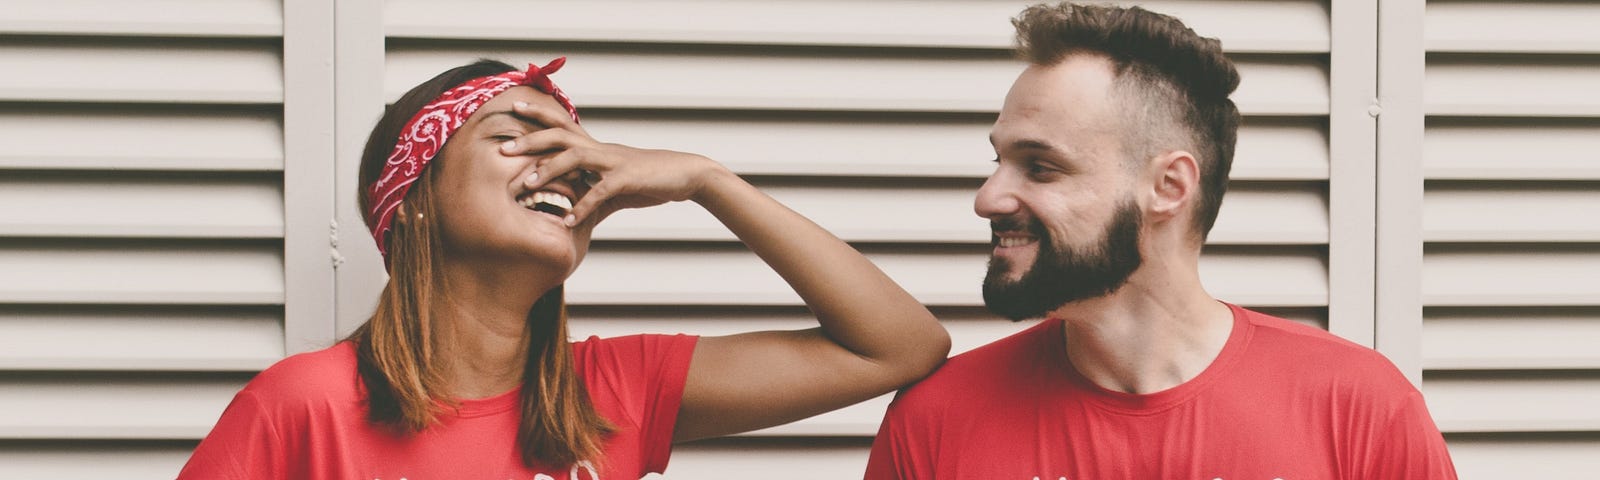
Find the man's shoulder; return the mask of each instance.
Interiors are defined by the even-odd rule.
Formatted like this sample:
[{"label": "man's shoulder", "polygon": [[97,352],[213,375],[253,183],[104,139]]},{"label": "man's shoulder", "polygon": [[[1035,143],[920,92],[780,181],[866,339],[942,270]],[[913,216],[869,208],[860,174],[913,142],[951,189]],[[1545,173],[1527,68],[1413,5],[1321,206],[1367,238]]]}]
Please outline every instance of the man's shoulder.
[{"label": "man's shoulder", "polygon": [[1018,377],[1041,368],[1060,368],[1051,361],[1060,347],[1058,320],[1047,320],[1030,328],[949,358],[937,371],[916,384],[902,391],[895,401],[897,408],[918,408],[984,401],[988,397],[1000,396],[1004,390],[1024,385],[1031,382],[1020,382]]},{"label": "man's shoulder", "polygon": [[1340,388],[1363,385],[1364,390],[1378,390],[1398,394],[1408,393],[1414,389],[1397,367],[1385,356],[1373,349],[1353,342],[1316,327],[1257,312],[1248,311],[1248,321],[1255,327],[1250,350],[1258,357],[1251,361],[1256,366],[1294,369],[1300,378],[1323,378],[1332,387]]}]

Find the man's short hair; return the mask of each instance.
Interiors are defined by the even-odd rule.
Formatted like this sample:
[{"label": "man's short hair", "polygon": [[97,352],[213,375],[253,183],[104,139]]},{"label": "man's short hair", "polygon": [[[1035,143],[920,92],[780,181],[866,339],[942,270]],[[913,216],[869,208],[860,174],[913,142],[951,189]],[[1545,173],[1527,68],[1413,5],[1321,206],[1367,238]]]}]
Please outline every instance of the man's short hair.
[{"label": "man's short hair", "polygon": [[1082,5],[1065,2],[1056,5],[1040,4],[1028,8],[1015,18],[1019,56],[1035,65],[1050,66],[1074,54],[1098,55],[1109,59],[1114,67],[1116,99],[1139,103],[1119,110],[1127,114],[1123,150],[1139,161],[1171,150],[1184,149],[1196,156],[1200,171],[1200,197],[1195,209],[1194,226],[1202,241],[1214,224],[1227,185],[1240,117],[1236,106],[1228,97],[1240,83],[1236,67],[1223,53],[1219,40],[1201,37],[1176,18],[1133,7]]}]

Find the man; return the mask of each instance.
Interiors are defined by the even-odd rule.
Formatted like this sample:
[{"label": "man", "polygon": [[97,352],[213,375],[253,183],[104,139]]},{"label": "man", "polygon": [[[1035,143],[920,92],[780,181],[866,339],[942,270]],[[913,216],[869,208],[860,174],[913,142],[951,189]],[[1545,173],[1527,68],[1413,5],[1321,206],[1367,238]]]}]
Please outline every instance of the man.
[{"label": "man", "polygon": [[1015,20],[1021,55],[1031,63],[1011,87],[991,134],[998,167],[977,193],[976,212],[991,221],[993,250],[983,293],[988,309],[1015,320],[1046,317],[1038,326],[951,359],[939,372],[899,394],[881,426],[865,476],[870,479],[1362,479],[1455,478],[1451,459],[1418,391],[1380,354],[1322,331],[1220,302],[1204,291],[1198,272],[1199,253],[1225,192],[1239,116],[1229,96],[1240,78],[1215,39],[1202,38],[1173,18],[1134,8],[1063,5],[1030,7]]}]

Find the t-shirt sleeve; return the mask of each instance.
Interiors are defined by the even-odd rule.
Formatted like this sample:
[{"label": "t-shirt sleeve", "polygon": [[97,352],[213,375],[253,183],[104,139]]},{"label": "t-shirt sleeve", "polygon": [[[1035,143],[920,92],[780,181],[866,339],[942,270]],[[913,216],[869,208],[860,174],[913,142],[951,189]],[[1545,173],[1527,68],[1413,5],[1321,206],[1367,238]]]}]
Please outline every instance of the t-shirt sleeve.
[{"label": "t-shirt sleeve", "polygon": [[618,395],[618,400],[627,403],[620,406],[637,422],[640,429],[641,471],[659,473],[665,470],[671,453],[675,426],[685,387],[689,366],[698,337],[687,335],[633,335],[607,339],[591,338],[583,343],[588,361],[594,362],[585,378],[591,385],[597,381],[609,383],[606,387]]},{"label": "t-shirt sleeve", "polygon": [[236,395],[210,433],[203,439],[177,477],[179,480],[226,479],[287,479],[286,463],[290,446],[286,444],[273,420],[273,412],[269,411],[255,394],[246,389]]},{"label": "t-shirt sleeve", "polygon": [[1378,430],[1376,437],[1368,446],[1373,449],[1366,457],[1374,460],[1368,464],[1368,479],[1453,479],[1457,478],[1445,441],[1428,412],[1420,392],[1412,391],[1396,411],[1386,427]]},{"label": "t-shirt sleeve", "polygon": [[930,439],[909,433],[912,425],[908,423],[909,407],[901,401],[906,392],[902,391],[891,404],[883,420],[877,435],[873,442],[864,478],[868,480],[907,480],[932,477],[923,473],[930,471],[932,466],[918,460],[926,460],[926,452],[918,452],[913,444]]}]

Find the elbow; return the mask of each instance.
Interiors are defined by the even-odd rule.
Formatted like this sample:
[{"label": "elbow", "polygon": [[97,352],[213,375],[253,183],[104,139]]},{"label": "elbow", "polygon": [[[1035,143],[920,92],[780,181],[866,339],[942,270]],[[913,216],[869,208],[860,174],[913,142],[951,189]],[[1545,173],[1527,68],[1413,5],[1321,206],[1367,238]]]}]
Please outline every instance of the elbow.
[{"label": "elbow", "polygon": [[912,345],[908,345],[901,377],[902,385],[908,385],[924,378],[936,371],[944,362],[947,358],[951,349],[951,338],[947,330],[934,319],[930,319],[931,326],[925,334],[907,338],[916,338]]}]

